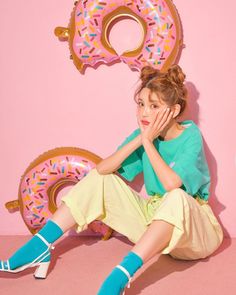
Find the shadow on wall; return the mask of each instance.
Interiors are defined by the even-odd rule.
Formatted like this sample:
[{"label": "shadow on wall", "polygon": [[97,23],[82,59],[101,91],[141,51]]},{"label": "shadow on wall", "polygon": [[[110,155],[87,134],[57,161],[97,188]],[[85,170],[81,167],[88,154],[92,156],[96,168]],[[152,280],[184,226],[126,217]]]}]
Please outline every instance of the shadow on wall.
[{"label": "shadow on wall", "polygon": [[[221,212],[227,208],[218,200],[220,200],[222,196],[217,197],[215,191],[216,186],[218,181],[217,170],[217,161],[211,151],[207,143],[207,138],[205,139],[203,135],[203,141],[206,157],[209,167],[211,178],[210,194],[209,203],[211,207],[223,229],[225,237],[229,237],[229,234],[226,229],[223,225],[218,217]],[[200,117],[199,106],[197,101],[199,97],[199,93],[194,84],[190,82],[187,82],[186,85],[187,88],[189,93],[189,105],[184,115],[183,119],[191,119],[199,126],[200,121],[201,121]],[[204,120],[207,122],[207,119]]]}]

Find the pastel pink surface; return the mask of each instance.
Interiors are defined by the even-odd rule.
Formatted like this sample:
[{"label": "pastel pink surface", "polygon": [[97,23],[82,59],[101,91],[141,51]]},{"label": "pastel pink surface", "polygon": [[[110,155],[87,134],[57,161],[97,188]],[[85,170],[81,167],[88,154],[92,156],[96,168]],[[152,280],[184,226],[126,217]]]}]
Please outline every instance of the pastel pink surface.
[{"label": "pastel pink surface", "polygon": [[[96,237],[80,237],[62,238],[56,242],[53,252],[52,260],[46,280],[36,280],[33,278],[34,268],[28,269],[23,272],[15,274],[0,272],[1,290],[1,294],[18,295],[35,294],[33,295],[52,294],[63,295],[85,294],[92,295],[97,293],[103,281],[111,271],[134,246],[125,237],[113,238],[106,241],[102,241]],[[131,282],[130,289],[126,288],[125,295],[139,294],[144,295],[154,295],[158,294],[173,295],[183,295],[183,287],[186,294],[197,295],[201,294],[208,295],[220,295],[224,294],[231,295],[235,295],[235,279],[236,239],[224,239],[224,241],[218,250],[207,258],[194,261],[190,261],[176,260],[168,255],[156,255],[142,266],[135,274]],[[28,241],[31,236],[0,236],[1,243],[0,252],[0,258],[7,259],[17,249]]]},{"label": "pastel pink surface", "polygon": [[[0,209],[1,218],[0,234],[19,234],[28,235],[29,233],[19,213],[10,214],[4,207],[4,203],[17,198],[20,178],[24,171],[31,161],[44,152],[55,147],[68,146],[77,146],[93,152],[104,158],[114,152],[116,148],[137,126],[135,115],[135,106],[132,97],[137,84],[138,72],[133,72],[123,62],[110,66],[103,65],[96,69],[88,68],[84,76],[79,73],[69,58],[69,50],[67,45],[56,38],[53,33],[55,26],[67,26],[73,3],[66,1],[42,1],[37,3],[27,0],[13,3],[5,1],[0,3],[1,45],[0,49],[1,67],[1,93],[0,123],[1,133],[1,161],[0,178],[1,182]],[[233,54],[236,50],[236,35],[226,28],[232,28],[236,25],[234,16],[236,5],[233,1],[227,2],[227,13],[222,13],[222,7],[205,1],[191,2],[176,0],[174,3],[180,14],[184,31],[184,43],[186,47],[182,52],[179,63],[186,73],[187,84],[191,97],[187,118],[193,119],[199,126],[203,134],[206,153],[212,177],[212,189],[210,202],[214,211],[224,228],[226,236],[236,237],[236,208],[234,188],[236,163],[235,114],[235,74],[236,62]],[[141,177],[136,177],[135,186],[140,189]],[[117,38],[127,35],[124,29]],[[143,188],[141,192],[145,195]]]}]

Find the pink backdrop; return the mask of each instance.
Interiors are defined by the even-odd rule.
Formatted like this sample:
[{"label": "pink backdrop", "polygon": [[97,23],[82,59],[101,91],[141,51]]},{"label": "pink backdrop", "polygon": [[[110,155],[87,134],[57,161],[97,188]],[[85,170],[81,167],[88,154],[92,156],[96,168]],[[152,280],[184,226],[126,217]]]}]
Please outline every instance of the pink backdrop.
[{"label": "pink backdrop", "polygon": [[[11,214],[6,210],[4,204],[8,201],[17,199],[18,187],[21,176],[31,161],[47,150],[62,146],[76,146],[91,151],[104,158],[112,153],[123,140],[137,125],[135,114],[135,107],[132,96],[137,85],[138,72],[133,72],[123,63],[110,66],[103,65],[96,69],[88,68],[83,76],[78,72],[69,57],[68,43],[59,42],[53,33],[55,26],[67,26],[74,1],[24,1],[5,1],[0,1],[0,21],[1,45],[0,49],[1,81],[0,95],[1,99],[0,117],[1,139],[1,161],[0,178],[1,182],[0,201],[0,234],[29,234],[19,212]],[[187,83],[191,96],[191,105],[185,118],[193,119],[202,131],[207,156],[212,176],[212,182],[210,203],[214,212],[224,228],[225,236],[236,237],[236,205],[233,187],[235,180],[236,157],[235,148],[235,133],[233,129],[236,125],[235,106],[235,74],[236,60],[232,53],[236,51],[236,34],[232,33],[235,26],[234,13],[236,6],[233,0],[227,2],[227,8],[223,7],[220,1],[209,2],[204,0],[194,1],[175,0],[175,4],[178,9],[182,22],[184,33],[184,43],[186,47],[182,52],[179,62],[187,76]],[[138,38],[138,28],[131,23],[128,29],[124,22],[113,29],[112,38],[114,46],[127,46]],[[138,177],[134,184],[137,188],[142,179]],[[141,193],[145,196],[143,187]]]}]

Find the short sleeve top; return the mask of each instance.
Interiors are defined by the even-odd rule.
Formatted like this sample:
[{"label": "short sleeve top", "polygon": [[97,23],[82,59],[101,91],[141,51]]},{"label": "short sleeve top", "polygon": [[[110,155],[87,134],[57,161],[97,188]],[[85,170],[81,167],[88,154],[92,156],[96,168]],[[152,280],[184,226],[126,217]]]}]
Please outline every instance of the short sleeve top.
[{"label": "short sleeve top", "polygon": [[[153,143],[163,160],[178,174],[182,181],[182,185],[181,188],[194,197],[198,197],[204,200],[209,200],[210,177],[209,168],[206,159],[201,132],[197,125],[191,120],[186,120],[178,123],[185,127],[185,128],[180,135],[173,139],[165,141],[161,140],[158,138],[154,139]],[[144,178],[144,183],[147,194],[151,196],[156,194],[163,195],[166,191],[155,172],[142,144],[121,163],[121,167],[117,170],[126,180],[131,181],[140,173],[143,172]],[[118,150],[140,134],[141,130],[137,128],[116,148]]]}]

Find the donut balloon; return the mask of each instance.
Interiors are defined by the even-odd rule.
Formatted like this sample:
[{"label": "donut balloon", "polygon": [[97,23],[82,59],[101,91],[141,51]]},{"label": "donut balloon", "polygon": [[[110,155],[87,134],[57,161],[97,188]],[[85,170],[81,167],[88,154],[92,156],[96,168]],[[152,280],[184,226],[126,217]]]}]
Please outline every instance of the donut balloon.
[{"label": "donut balloon", "polygon": [[[82,74],[87,66],[95,66],[101,64],[110,64],[118,61],[126,63],[132,69],[139,71],[143,66],[148,64],[160,70],[165,70],[176,61],[183,46],[181,23],[176,9],[171,0],[104,0],[98,1],[86,0],[76,1],[73,9],[68,27],[55,27],[54,34],[58,37],[60,41],[68,41],[72,60]],[[143,33],[141,43],[135,48],[129,51],[125,51],[119,56],[109,42],[109,33],[111,28],[114,23],[125,18],[130,18],[136,21],[141,27]]]},{"label": "donut balloon", "polygon": [[[24,222],[32,234],[37,233],[45,224],[51,216],[57,209],[57,196],[60,190],[68,186],[74,185],[84,177],[93,168],[103,159],[93,153],[83,149],[72,147],[62,147],[50,150],[36,158],[28,167],[22,176],[21,179],[18,192],[18,200],[14,200],[6,203],[5,206],[9,211],[13,211],[20,210]],[[95,220],[88,225],[88,228],[103,235],[102,239],[105,240],[109,239],[113,231],[110,227],[103,223],[99,220]]]}]

